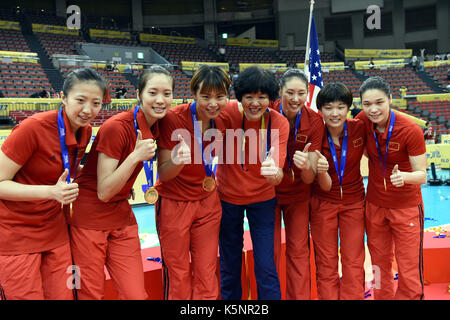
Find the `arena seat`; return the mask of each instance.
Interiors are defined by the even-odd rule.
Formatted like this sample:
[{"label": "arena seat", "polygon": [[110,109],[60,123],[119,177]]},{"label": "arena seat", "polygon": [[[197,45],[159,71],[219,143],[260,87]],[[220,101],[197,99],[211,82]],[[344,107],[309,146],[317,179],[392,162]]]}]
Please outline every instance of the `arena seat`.
[{"label": "arena seat", "polygon": [[0,29],[0,50],[8,51],[29,52],[31,51],[21,31],[8,29]]},{"label": "arena seat", "polygon": [[446,89],[450,82],[448,79],[448,77],[450,66],[450,61],[449,64],[445,65],[429,67],[425,67],[424,69],[427,74],[443,89]]},{"label": "arena seat", "polygon": [[150,42],[147,44],[159,54],[165,58],[171,63],[177,65],[181,65],[181,60],[188,61],[194,61],[213,62],[217,60],[212,56],[204,49],[196,44],[167,43],[159,42]]}]

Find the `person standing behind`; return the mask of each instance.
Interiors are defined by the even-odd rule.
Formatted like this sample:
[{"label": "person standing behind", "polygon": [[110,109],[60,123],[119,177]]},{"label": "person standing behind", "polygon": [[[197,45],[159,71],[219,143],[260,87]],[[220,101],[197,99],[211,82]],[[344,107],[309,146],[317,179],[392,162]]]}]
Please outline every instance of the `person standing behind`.
[{"label": "person standing behind", "polygon": [[[364,262],[365,258],[364,235],[364,205],[365,193],[363,181],[360,170],[360,164],[364,149],[366,137],[364,123],[360,120],[346,118],[353,99],[350,89],[341,82],[326,84],[320,91],[316,99],[316,105],[323,115],[325,126],[322,148],[322,154],[317,150],[317,177],[312,188],[311,211],[311,230],[315,255],[318,299],[323,300],[353,300],[364,299],[364,283],[365,279]],[[342,270],[342,279],[340,280],[338,271],[339,255],[339,247],[341,256]]]},{"label": "person standing behind", "polygon": [[314,180],[315,174],[312,164],[317,160],[315,150],[321,150],[323,134],[323,120],[316,112],[305,106],[308,90],[308,81],[305,74],[298,69],[290,69],[284,73],[281,79],[280,95],[282,99],[275,102],[273,108],[287,118],[290,130],[287,148],[287,155],[283,169],[284,175],[280,184],[276,186],[277,205],[275,213],[275,260],[278,272],[280,272],[281,236],[281,217],[284,221],[286,238],[286,300],[310,300],[310,257],[309,232],[311,184]]},{"label": "person standing behind", "polygon": [[77,183],[71,183],[70,179],[74,177],[91,137],[91,128],[90,123],[97,115],[101,108],[106,88],[105,82],[94,70],[85,68],[71,71],[66,77],[61,94],[62,106],[60,110],[54,110],[36,114],[17,125],[2,146],[0,156],[0,299],[30,299],[73,300],[72,288],[68,287],[69,273],[72,261],[67,224],[62,207],[71,203],[78,197],[79,189]]},{"label": "person standing behind", "polygon": [[283,169],[289,132],[289,124],[285,117],[268,107],[278,97],[278,84],[273,74],[269,71],[257,66],[248,68],[241,72],[234,84],[235,95],[242,106],[225,110],[223,116],[228,122],[227,127],[236,132],[229,140],[228,133],[224,145],[225,155],[227,159],[226,164],[219,165],[217,172],[219,194],[222,206],[222,218],[220,226],[220,238],[219,243],[221,282],[221,295],[224,300],[238,300],[242,298],[241,276],[244,210],[248,218],[253,247],[258,299],[281,299],[280,285],[274,260],[274,226],[276,199],[274,186],[279,184],[283,177]]},{"label": "person standing behind", "polygon": [[216,274],[218,241],[221,215],[221,208],[211,161],[215,141],[208,144],[211,139],[210,131],[221,132],[225,127],[219,116],[225,108],[229,107],[228,97],[231,81],[227,73],[221,67],[204,65],[196,70],[191,80],[190,88],[195,101],[191,103],[179,105],[171,109],[161,123],[161,137],[159,142],[158,165],[159,179],[156,186],[160,196],[155,208],[157,229],[161,247],[164,283],[164,299],[177,300],[216,300],[220,291]]},{"label": "person standing behind", "polygon": [[[426,183],[427,176],[426,172],[427,164],[425,143],[421,128],[409,118],[396,113],[391,109],[392,97],[389,85],[382,77],[371,77],[364,81],[359,90],[363,111],[356,117],[363,121],[367,130],[366,146],[369,162],[369,176],[367,189],[365,219],[368,246],[372,261],[372,265],[379,267],[381,282],[374,288],[374,298],[378,300],[385,299],[423,299],[423,242],[424,210],[420,185]],[[394,281],[392,268],[394,255],[398,266],[398,288],[394,291]]]},{"label": "person standing behind", "polygon": [[[75,180],[79,185],[80,195],[73,205],[73,213],[68,219],[70,226],[73,260],[80,270],[81,286],[77,291],[79,300],[92,299],[103,299],[105,276],[104,270],[106,266],[120,299],[142,300],[148,298],[144,285],[144,277],[137,223],[128,199],[137,176],[144,167],[148,183],[147,190],[153,191],[153,160],[156,151],[155,142],[159,135],[159,122],[166,114],[171,105],[174,85],[173,78],[167,70],[159,66],[153,66],[142,74],[139,80],[137,93],[140,104],[130,111],[118,113],[106,121],[100,128],[94,141],[82,172]],[[145,195],[146,199],[154,196],[154,192]]]}]

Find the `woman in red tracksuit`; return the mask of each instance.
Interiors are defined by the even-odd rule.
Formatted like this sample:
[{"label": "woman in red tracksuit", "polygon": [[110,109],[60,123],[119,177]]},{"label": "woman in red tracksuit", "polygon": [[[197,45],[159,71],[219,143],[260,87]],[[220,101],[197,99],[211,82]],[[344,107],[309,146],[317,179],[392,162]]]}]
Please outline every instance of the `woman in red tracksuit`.
[{"label": "woman in red tracksuit", "polygon": [[[423,299],[423,235],[424,211],[420,185],[426,183],[426,173],[427,163],[425,142],[421,128],[410,119],[392,110],[390,106],[392,99],[389,85],[382,77],[370,77],[360,87],[361,106],[364,112],[360,112],[357,117],[364,122],[367,133],[367,141],[366,145],[369,161],[369,177],[367,189],[365,219],[368,245],[373,269],[382,281],[374,283],[374,299]],[[398,288],[394,291],[394,280],[392,268],[394,255],[398,266]]]},{"label": "woman in red tracksuit", "polygon": [[82,172],[76,179],[80,187],[80,195],[73,205],[73,214],[69,219],[71,234],[71,245],[74,261],[80,272],[81,286],[77,291],[79,299],[97,300],[104,298],[105,265],[107,269],[120,299],[142,300],[148,298],[144,283],[144,277],[137,223],[128,199],[134,183],[140,171],[145,168],[148,190],[152,190],[152,160],[155,155],[155,141],[159,135],[159,122],[166,114],[171,105],[173,94],[173,79],[169,72],[160,66],[153,66],[141,75],[138,86],[139,105],[129,111],[120,113],[107,120],[100,128],[94,141]]},{"label": "woman in red tracksuit", "polygon": [[229,106],[228,97],[231,80],[226,72],[221,67],[204,65],[195,71],[191,84],[191,91],[195,101],[191,103],[179,105],[171,109],[161,123],[158,160],[159,179],[156,186],[160,196],[156,206],[156,224],[162,253],[164,284],[164,298],[172,300],[216,300],[219,294],[219,286],[216,274],[219,232],[222,211],[211,161],[215,141],[221,144],[222,140],[215,133],[221,135],[224,128],[223,120],[218,119],[222,111]]},{"label": "woman in red tracksuit", "polygon": [[[366,136],[363,122],[355,119],[347,119],[347,115],[352,102],[352,94],[348,87],[341,83],[329,83],[321,89],[316,100],[316,105],[323,115],[325,126],[322,148],[322,155],[318,150],[317,178],[313,185],[311,204],[311,230],[315,255],[318,299],[327,300],[351,300],[364,299],[364,261],[365,257],[364,236],[364,206],[365,192],[362,177],[360,171],[360,163],[364,149]],[[342,267],[342,278],[340,279],[338,271],[339,253],[340,248]]]},{"label": "woman in red tracksuit", "polygon": [[92,69],[85,68],[71,71],[64,81],[61,97],[63,105],[61,109],[36,114],[17,125],[2,146],[0,156],[0,299],[46,299],[69,300],[73,299],[72,286],[72,272],[73,268],[67,224],[63,211],[63,206],[71,203],[77,198],[79,191],[78,185],[70,181],[79,171],[79,165],[91,137],[91,127],[89,123],[96,117],[101,108],[106,89],[105,81]]},{"label": "woman in red tracksuit", "polygon": [[284,73],[281,79],[280,92],[281,99],[274,103],[273,108],[281,113],[288,119],[290,128],[286,159],[283,167],[284,175],[282,181],[276,188],[277,204],[275,214],[275,239],[274,249],[277,268],[280,273],[281,231],[281,220],[284,220],[286,239],[286,300],[309,300],[311,291],[310,284],[310,259],[309,230],[311,185],[315,177],[315,172],[311,163],[316,163],[316,156],[315,150],[321,150],[323,134],[323,120],[315,111],[305,105],[308,92],[308,81],[305,74],[298,69],[290,69]]}]

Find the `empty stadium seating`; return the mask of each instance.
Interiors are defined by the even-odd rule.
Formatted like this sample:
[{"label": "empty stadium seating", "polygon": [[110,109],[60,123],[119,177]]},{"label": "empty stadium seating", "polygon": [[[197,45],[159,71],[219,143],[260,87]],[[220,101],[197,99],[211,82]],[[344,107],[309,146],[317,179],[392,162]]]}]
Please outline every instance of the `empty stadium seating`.
[{"label": "empty stadium seating", "polygon": [[4,29],[0,29],[0,50],[11,51],[26,52],[30,52],[30,49],[21,31],[15,30]]},{"label": "empty stadium seating", "polygon": [[158,53],[165,58],[172,64],[181,65],[181,60],[188,61],[196,61],[211,62],[216,60],[208,52],[199,46],[195,44],[168,43],[158,42],[150,42],[148,45]]},{"label": "empty stadium seating", "polygon": [[366,71],[366,76],[380,76],[387,80],[391,87],[391,91],[394,98],[400,98],[401,96],[399,89],[404,85],[407,89],[407,94],[427,94],[435,92],[426,85],[424,81],[409,67],[403,67],[401,68],[375,69]]},{"label": "empty stadium seating", "polygon": [[438,66],[432,67],[425,67],[424,69],[427,74],[437,83],[438,83],[441,88],[445,89],[450,83],[448,79],[449,72],[450,68],[450,63],[447,65]]},{"label": "empty stadium seating", "polygon": [[[291,67],[295,67],[297,63],[304,63],[305,59],[305,50],[277,50],[274,54]],[[321,52],[320,59],[321,57],[321,62],[327,62],[336,61],[336,59],[333,53]]]},{"label": "empty stadium seating", "polygon": [[75,36],[58,34],[46,33],[35,33],[38,37],[42,46],[45,50],[48,55],[50,56],[54,54],[65,54],[70,55],[77,54],[75,50],[74,51],[74,46],[76,42],[87,42],[80,36]]}]

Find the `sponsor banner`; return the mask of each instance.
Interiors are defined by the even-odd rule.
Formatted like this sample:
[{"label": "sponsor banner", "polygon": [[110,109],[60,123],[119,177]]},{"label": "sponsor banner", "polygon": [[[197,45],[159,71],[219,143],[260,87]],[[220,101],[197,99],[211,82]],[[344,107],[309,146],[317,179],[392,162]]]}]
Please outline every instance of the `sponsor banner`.
[{"label": "sponsor banner", "polygon": [[[341,70],[345,70],[345,67],[344,62],[321,62],[321,68],[323,72],[327,72]],[[298,69],[303,70],[304,70],[304,63],[297,63],[296,65]]]},{"label": "sponsor banner", "polygon": [[37,58],[38,54],[35,52],[26,52],[8,51],[0,51],[0,56],[15,57],[29,57],[36,56]]},{"label": "sponsor banner", "polygon": [[279,44],[279,40],[273,40],[253,39],[241,38],[228,38],[226,39],[226,43],[227,45],[238,46],[244,46],[259,47],[263,47],[278,48]]},{"label": "sponsor banner", "polygon": [[93,29],[89,29],[90,36],[94,38],[100,37],[104,38],[108,38],[125,39],[130,40],[131,36],[130,32],[125,32],[110,30]]},{"label": "sponsor banner", "polygon": [[224,69],[228,72],[229,70],[229,65],[228,63],[212,62],[184,61],[181,61],[182,69],[182,70],[186,71],[194,71],[202,65],[205,65],[218,66]]},{"label": "sponsor banner", "polygon": [[148,42],[160,42],[171,43],[190,44],[195,44],[195,38],[189,37],[168,36],[152,34],[140,33],[139,36],[141,41]]},{"label": "sponsor banner", "polygon": [[70,29],[65,26],[57,26],[53,25],[37,24],[33,23],[32,26],[33,32],[48,33],[57,34],[72,35],[76,36],[79,35],[79,30],[75,29]]},{"label": "sponsor banner", "polygon": [[417,101],[425,102],[426,101],[450,101],[450,93],[445,93],[441,94],[429,94],[417,95],[416,100],[417,98]]},{"label": "sponsor banner", "polygon": [[439,66],[450,65],[450,60],[439,60],[437,61],[424,61],[424,67],[434,67]]},{"label": "sponsor banner", "polygon": [[450,144],[450,134],[441,134],[441,138],[442,144]]},{"label": "sponsor banner", "polygon": [[450,168],[450,144],[427,144],[426,147],[427,153],[426,151],[428,165],[431,165],[431,163],[435,163],[436,166],[440,165],[442,169],[443,168]]},{"label": "sponsor banner", "polygon": [[[399,68],[404,67],[405,63],[404,59],[390,59],[388,60],[374,60],[374,66],[372,66],[373,69],[380,69],[395,68]],[[371,68],[371,64],[370,66],[368,61],[356,61],[354,62],[355,68],[356,70],[360,70],[362,69],[366,70]]]},{"label": "sponsor banner", "polygon": [[273,71],[279,72],[283,72],[287,70],[287,64],[283,63],[239,63],[239,70],[242,71],[249,67],[256,65],[257,65],[265,69],[269,69]]},{"label": "sponsor banner", "polygon": [[345,58],[408,58],[412,56],[412,49],[345,49]]},{"label": "sponsor banner", "polygon": [[19,22],[14,21],[10,21],[0,20],[0,29],[4,29],[15,30],[20,31],[21,30]]}]

